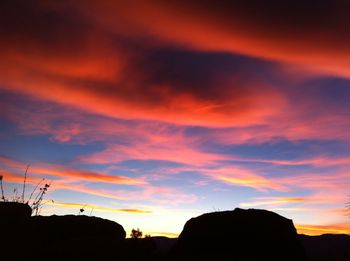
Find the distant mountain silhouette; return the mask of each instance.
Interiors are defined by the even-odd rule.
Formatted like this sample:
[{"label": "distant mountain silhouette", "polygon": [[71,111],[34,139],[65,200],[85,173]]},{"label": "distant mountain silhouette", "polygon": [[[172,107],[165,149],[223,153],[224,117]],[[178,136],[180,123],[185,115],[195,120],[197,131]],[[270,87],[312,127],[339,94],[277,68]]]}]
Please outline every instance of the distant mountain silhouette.
[{"label": "distant mountain silhouette", "polygon": [[180,235],[173,254],[173,259],[178,260],[240,260],[245,261],[249,260],[290,261],[299,261],[306,260],[304,250],[300,242],[292,221],[270,211],[250,209],[246,210],[236,208],[234,211],[228,211],[208,213],[195,218],[190,219],[185,225],[183,230]]},{"label": "distant mountain silhouette", "polygon": [[154,236],[156,237],[152,237],[152,239],[156,247],[158,253],[163,256],[169,253],[174,247],[177,242],[177,238],[170,238],[162,236]]},{"label": "distant mountain silhouette", "polygon": [[307,256],[309,261],[350,261],[350,236],[341,234],[323,234],[325,235],[316,236],[298,235],[301,241],[305,248]]}]

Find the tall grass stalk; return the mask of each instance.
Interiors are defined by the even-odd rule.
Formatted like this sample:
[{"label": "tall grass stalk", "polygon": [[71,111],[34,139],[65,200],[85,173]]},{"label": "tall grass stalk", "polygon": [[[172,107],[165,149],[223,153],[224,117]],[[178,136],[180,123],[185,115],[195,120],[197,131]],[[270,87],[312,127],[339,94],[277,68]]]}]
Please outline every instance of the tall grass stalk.
[{"label": "tall grass stalk", "polygon": [[30,166],[31,165],[27,165],[26,170],[24,176],[23,188],[22,195],[22,203],[24,203],[25,189],[26,185],[27,173]]},{"label": "tall grass stalk", "polygon": [[0,175],[0,180],[1,194],[1,198],[5,203],[6,199],[4,194],[3,185],[3,177],[4,176]]},{"label": "tall grass stalk", "polygon": [[45,179],[44,178],[39,181],[41,182],[38,182],[36,186],[31,193],[29,198],[27,202],[25,203],[29,204],[29,203],[37,189],[40,185]]}]

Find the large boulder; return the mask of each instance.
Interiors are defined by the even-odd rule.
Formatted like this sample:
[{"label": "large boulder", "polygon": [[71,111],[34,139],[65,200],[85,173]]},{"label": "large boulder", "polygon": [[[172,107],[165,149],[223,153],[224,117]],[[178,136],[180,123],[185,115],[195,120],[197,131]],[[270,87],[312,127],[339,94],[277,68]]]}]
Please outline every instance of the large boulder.
[{"label": "large boulder", "polygon": [[13,223],[14,222],[22,221],[27,220],[31,217],[32,211],[31,207],[27,204],[15,202],[0,202],[0,219],[1,223],[9,221]]},{"label": "large boulder", "polygon": [[0,202],[0,239],[1,253],[3,257],[7,257],[12,260],[32,260],[40,258],[47,260],[78,260],[82,259],[95,260],[100,260],[107,259],[111,257],[122,257],[126,255],[125,248],[125,239],[126,233],[122,226],[115,222],[101,218],[84,216],[82,215],[76,216],[72,215],[62,216],[31,216],[32,210],[27,204],[23,204],[11,202]]},{"label": "large boulder", "polygon": [[244,210],[238,208],[232,211],[228,211],[208,213],[195,218],[190,219],[185,225],[183,230],[180,235],[176,246],[173,253],[173,259],[180,260],[266,260],[272,261],[276,260],[293,261],[300,261],[305,260],[305,254],[292,221],[277,214],[269,211],[252,209]]},{"label": "large boulder", "polygon": [[37,232],[44,238],[51,238],[54,240],[65,240],[69,239],[92,238],[110,238],[116,240],[121,240],[125,239],[126,233],[123,227],[119,224],[113,221],[96,217],[92,217],[81,215],[69,215],[61,216],[53,215],[51,216],[33,216],[31,219],[31,229],[36,232]]},{"label": "large boulder", "polygon": [[[15,202],[0,202],[0,249],[2,257],[11,257],[12,260],[20,260],[23,256],[23,244],[24,248],[27,243],[25,238],[27,237],[27,230],[31,217],[32,210],[30,206],[26,204]],[[17,251],[19,246],[21,247],[21,251]]]},{"label": "large boulder", "polygon": [[90,260],[98,260],[112,256],[117,255],[123,246],[126,233],[122,226],[115,222],[97,217],[90,217],[81,215],[77,216],[72,215],[60,216],[52,215],[54,216],[36,216],[31,218],[29,233],[31,237],[30,247],[35,250],[36,245],[40,245],[42,255],[48,257],[54,257],[54,260],[63,260],[67,258],[77,258],[78,260],[86,258]]}]

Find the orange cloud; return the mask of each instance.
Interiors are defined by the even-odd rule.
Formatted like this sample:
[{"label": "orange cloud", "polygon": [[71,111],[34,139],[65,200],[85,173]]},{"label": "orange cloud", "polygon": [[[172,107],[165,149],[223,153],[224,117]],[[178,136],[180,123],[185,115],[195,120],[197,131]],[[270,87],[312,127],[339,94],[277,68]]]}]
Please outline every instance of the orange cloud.
[{"label": "orange cloud", "polygon": [[328,234],[326,233],[333,234],[350,234],[350,226],[346,224],[326,225],[303,225],[295,224],[296,228],[299,234],[315,235]]},{"label": "orange cloud", "polygon": [[[121,191],[117,191],[110,192],[100,189],[91,189],[84,185],[72,183],[72,180],[55,180],[47,193],[50,193],[56,190],[67,190],[79,192],[107,198],[115,199],[120,200],[136,200],[136,196],[132,197]],[[23,176],[21,175],[15,174],[11,172],[1,170],[0,173],[4,178],[4,182],[23,184]],[[27,179],[27,183],[32,185],[33,187],[41,181],[43,180],[40,178],[29,176]]]},{"label": "orange cloud", "polygon": [[211,153],[202,152],[193,145],[190,140],[187,140],[183,137],[174,137],[170,135],[163,141],[148,140],[139,142],[134,142],[131,147],[130,144],[125,145],[121,144],[115,145],[107,145],[103,151],[86,156],[80,157],[80,162],[84,163],[93,164],[115,163],[130,159],[137,160],[158,160],[175,162],[185,164],[191,164],[195,165],[206,164],[220,160],[229,159],[229,157]]},{"label": "orange cloud", "polygon": [[[6,182],[23,184],[24,178],[24,176],[18,175],[8,171],[0,170],[0,175],[4,177],[4,183]],[[33,177],[27,177],[28,184],[29,183],[33,184],[37,184],[42,180],[41,178]]]},{"label": "orange cloud", "polygon": [[[282,96],[276,92],[265,90],[264,95],[258,90],[263,88],[258,85],[253,89],[251,93],[239,94],[243,97],[233,95],[223,102],[218,102],[210,100],[205,100],[188,93],[162,93],[163,89],[169,89],[165,86],[157,87],[155,92],[150,85],[147,90],[155,97],[147,98],[147,95],[142,96],[134,95],[142,90],[137,89],[128,91],[127,86],[123,87],[117,83],[112,83],[108,89],[101,89],[98,85],[90,88],[89,83],[64,81],[64,79],[43,77],[43,75],[33,75],[25,69],[15,73],[11,71],[7,72],[6,76],[0,77],[3,89],[20,92],[38,98],[73,106],[91,113],[95,113],[115,118],[130,119],[157,120],[170,123],[190,125],[211,126],[243,126],[253,124],[262,124],[270,117],[276,114],[276,108],[282,109],[284,105],[284,100]],[[274,108],[266,105],[271,103],[274,104]],[[153,103],[151,99],[156,99],[158,103]],[[122,88],[126,88],[124,93],[121,93]],[[173,90],[178,86],[171,86]],[[102,81],[101,86],[106,85]],[[103,105],[99,102],[103,100]],[[10,67],[6,66],[9,71]],[[269,95],[265,95],[268,91]],[[133,98],[130,96],[137,96]]]},{"label": "orange cloud", "polygon": [[105,207],[94,205],[89,204],[69,203],[59,202],[55,201],[53,202],[49,202],[46,204],[52,205],[71,208],[78,209],[82,209],[80,208],[87,209],[93,209],[93,211],[109,212],[114,213],[119,213],[138,214],[149,214],[153,212],[148,210],[134,209],[117,209]]},{"label": "orange cloud", "polygon": [[216,167],[211,169],[200,168],[195,171],[197,171],[216,180],[222,181],[230,185],[240,186],[253,188],[260,191],[274,190],[281,191],[286,191],[287,187],[284,185],[273,180],[275,179],[267,178],[254,172],[250,170],[237,167]]},{"label": "orange cloud", "polygon": [[[27,7],[26,12],[18,9],[15,3],[2,3],[2,9],[11,14],[1,18],[2,24],[8,31],[7,37],[1,38],[0,52],[1,56],[0,69],[4,72],[0,77],[1,89],[29,95],[33,97],[75,107],[90,112],[115,118],[153,120],[180,124],[210,126],[238,126],[250,124],[260,124],[276,112],[276,108],[282,109],[284,105],[284,96],[265,84],[253,79],[243,81],[236,77],[221,77],[214,86],[194,86],[188,88],[167,80],[155,80],[150,76],[160,72],[149,69],[158,66],[149,66],[153,61],[143,61],[148,52],[136,51],[123,42],[128,40],[121,36],[117,37],[107,30],[102,30],[85,16],[67,13],[67,7],[61,4],[40,3]],[[41,22],[40,17],[54,13],[58,18],[46,24]],[[70,137],[64,134],[56,136],[58,140],[65,141]],[[142,68],[137,67],[141,62],[148,63]],[[72,126],[72,132],[80,131]],[[114,24],[119,24],[124,21],[120,20]],[[17,21],[20,16],[21,24]]]},{"label": "orange cloud", "polygon": [[[107,116],[117,119],[139,119],[165,122],[190,126],[237,127],[233,130],[221,131],[219,139],[236,143],[249,141],[262,142],[276,136],[294,140],[309,138],[330,139],[349,139],[347,130],[350,125],[348,118],[332,112],[309,116],[304,112],[321,108],[325,104],[304,104],[301,100],[296,108],[279,86],[271,86],[264,80],[255,77],[254,73],[247,74],[245,69],[226,74],[211,68],[215,81],[207,81],[205,71],[198,73],[198,81],[189,83],[167,78],[160,80],[163,73],[157,69],[163,66],[147,56],[155,45],[184,47],[204,51],[220,51],[246,54],[258,57],[306,66],[343,75],[348,69],[347,60],[342,49],[319,44],[319,38],[338,39],[340,34],[315,28],[318,33],[299,35],[294,29],[294,23],[286,24],[285,30],[277,30],[276,25],[283,23],[272,23],[265,3],[259,10],[248,15],[252,21],[247,21],[244,15],[253,6],[236,3],[223,8],[216,4],[201,4],[201,9],[192,3],[164,3],[160,1],[137,1],[132,4],[109,1],[99,2],[89,1],[60,4],[39,2],[21,9],[13,2],[3,4],[1,9],[10,14],[0,18],[7,31],[6,37],[1,37],[0,52],[3,58],[0,62],[0,68],[4,73],[0,75],[0,88],[12,92],[29,95],[34,98],[58,103],[69,108],[74,107],[89,113]],[[72,123],[64,128],[57,129],[47,126],[46,132],[51,132],[55,141],[68,142],[75,136],[80,136],[84,131],[79,124]],[[53,13],[59,18],[44,25],[40,18]],[[281,12],[300,12],[309,6],[301,4],[300,10],[287,10],[281,7]],[[342,17],[341,5],[337,1],[333,9]],[[341,25],[337,15],[329,22]],[[345,41],[331,41],[336,45],[342,45]],[[255,28],[254,21],[258,21],[261,31]],[[5,107],[1,113],[7,115],[9,108]],[[288,30],[292,30],[295,38],[291,39]],[[149,39],[149,34],[155,36],[150,40],[144,40],[145,35]],[[76,10],[74,16],[66,10]],[[237,15],[227,15],[227,9]],[[172,70],[187,70],[183,66]],[[287,81],[297,77],[288,75]],[[329,128],[335,122],[338,128]],[[34,129],[28,122],[25,127]],[[322,15],[332,15],[320,10]],[[127,41],[139,43],[132,46]],[[306,25],[310,20],[305,17]]]},{"label": "orange cloud", "polygon": [[[35,176],[29,175],[27,179],[28,184],[36,184],[41,181],[43,177],[47,178],[47,175],[55,177],[50,188],[49,193],[50,193],[56,190],[67,190],[90,194],[95,196],[126,201],[149,200],[155,203],[173,205],[194,203],[197,199],[197,195],[184,193],[174,188],[163,186],[157,186],[135,179],[121,179],[117,176],[105,176],[98,173],[88,173],[88,174],[85,180],[84,172],[71,170],[66,173],[64,170],[60,171],[51,168],[46,168],[31,166],[29,172]],[[88,186],[88,182],[107,183],[113,183],[117,185],[137,186],[139,190],[131,191],[124,189],[103,189],[101,184],[99,188],[91,188]],[[23,184],[23,175],[14,174],[12,171],[0,170],[0,174],[4,176],[5,183],[7,182]],[[0,163],[6,163],[5,168],[16,168],[25,166],[21,163],[4,157],[0,157]],[[59,168],[61,167],[55,164],[55,167]]]},{"label": "orange cloud", "polygon": [[290,197],[288,198],[269,198],[264,200],[253,202],[241,203],[240,205],[244,207],[249,207],[264,206],[268,205],[269,206],[274,205],[278,205],[292,203],[302,203],[309,202],[309,200],[305,198],[295,197]]},{"label": "orange cloud", "polygon": [[89,171],[71,170],[58,170],[45,168],[41,168],[33,167],[31,170],[39,174],[54,176],[62,178],[71,178],[79,180],[94,182],[111,183],[117,184],[132,185],[141,185],[146,183],[140,180],[135,179],[121,176],[116,176],[102,173],[98,173]]},{"label": "orange cloud", "polygon": [[[62,166],[55,165],[53,166],[48,165],[44,166],[34,166],[36,165],[30,167],[30,171],[35,174],[38,175],[52,176],[60,178],[66,178],[72,181],[84,181],[95,182],[110,183],[128,185],[142,185],[146,183],[144,181],[122,176],[112,175],[103,173],[99,173],[90,171],[77,170],[65,168],[62,168]],[[4,157],[0,157],[0,162],[8,165],[14,167],[23,167],[24,165],[23,163],[9,159]]]},{"label": "orange cloud", "polygon": [[[123,3],[108,1],[99,2],[89,1],[69,3],[49,3],[39,2],[19,8],[15,0],[10,3],[1,3],[6,16],[2,16],[0,21],[7,33],[1,38],[0,51],[1,57],[0,68],[4,73],[0,75],[0,88],[12,92],[30,95],[35,98],[58,103],[69,108],[74,107],[92,114],[98,114],[114,118],[151,120],[191,126],[237,127],[233,130],[219,130],[220,135],[216,137],[226,143],[263,142],[276,136],[294,140],[311,138],[328,139],[348,139],[349,121],[347,117],[332,112],[309,116],[304,112],[321,108],[325,104],[310,104],[300,101],[297,108],[277,86],[271,86],[251,73],[247,77],[245,69],[226,74],[212,69],[216,81],[207,81],[205,73],[198,73],[198,82],[179,82],[167,78],[161,80],[153,78],[161,78],[156,59],[146,58],[154,46],[175,46],[179,49],[188,48],[204,51],[220,51],[246,54],[258,57],[292,63],[340,74],[348,74],[348,66],[343,44],[347,41],[334,41],[344,34],[335,33],[347,23],[347,19],[339,19],[345,15],[338,0],[331,4],[334,14],[319,10],[320,14],[334,18],[326,20],[337,30],[321,30],[304,13],[310,7],[306,4],[300,4],[300,10],[281,8],[279,16],[268,16],[270,3],[265,1],[263,6],[256,2],[260,12],[247,12],[257,7],[234,2],[228,5],[202,3],[199,9],[194,3],[165,3],[158,1]],[[85,133],[80,125],[74,122],[62,129],[43,125],[41,132],[51,132],[55,141],[66,142]],[[305,24],[295,32],[294,23],[286,23],[284,12],[290,14],[302,12]],[[55,14],[56,18],[44,24],[40,18]],[[315,26],[312,34],[301,31],[308,26]],[[188,156],[204,159],[193,151],[187,151]],[[26,122],[24,128],[33,130],[36,124]],[[11,109],[4,107],[1,114],[9,114]],[[17,114],[16,121],[19,125],[22,119]],[[297,76],[286,76],[287,82]],[[187,71],[182,66],[174,69]],[[338,128],[329,128],[334,122]],[[280,18],[279,24],[271,21]],[[132,46],[127,41],[139,43]],[[325,38],[324,45],[318,40]],[[66,10],[75,10],[74,15]],[[163,154],[155,149],[154,154]],[[260,31],[254,27],[259,23]],[[283,30],[276,25],[285,26]]]},{"label": "orange cloud", "polygon": [[[112,31],[120,32],[120,28],[114,25],[121,21],[129,25],[128,31],[123,32],[128,35],[141,34],[149,34],[161,41],[187,48],[205,51],[238,53],[251,56],[295,64],[324,73],[334,74],[349,77],[350,73],[347,54],[349,50],[347,43],[349,39],[345,33],[350,22],[345,11],[349,9],[349,3],[340,0],[308,3],[302,2],[297,3],[290,1],[279,5],[272,1],[235,2],[215,3],[209,1],[198,3],[194,1],[181,2],[147,1],[134,1],[126,3],[116,3],[112,1],[106,1],[102,4],[91,1],[86,5],[81,5],[82,12],[91,17],[104,27]],[[92,7],[96,12],[90,12]]]}]

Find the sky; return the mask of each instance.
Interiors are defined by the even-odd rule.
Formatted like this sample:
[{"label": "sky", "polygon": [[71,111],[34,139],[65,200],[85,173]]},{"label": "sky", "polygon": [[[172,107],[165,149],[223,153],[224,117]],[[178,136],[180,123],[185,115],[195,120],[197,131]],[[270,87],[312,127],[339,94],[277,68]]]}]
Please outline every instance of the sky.
[{"label": "sky", "polygon": [[160,1],[26,0],[5,0],[0,2],[0,166],[6,198],[11,199],[22,189],[24,171],[29,163],[26,198],[42,178],[51,185],[45,198],[41,214],[77,214],[82,207],[85,215],[93,215],[117,221],[128,231],[138,227],[147,234],[176,237],[189,218],[208,212],[239,208],[261,208],[273,211],[293,220],[298,232],[307,234],[350,233],[350,220],[345,206],[350,194],[350,42],[350,2],[341,0],[277,1]]}]

